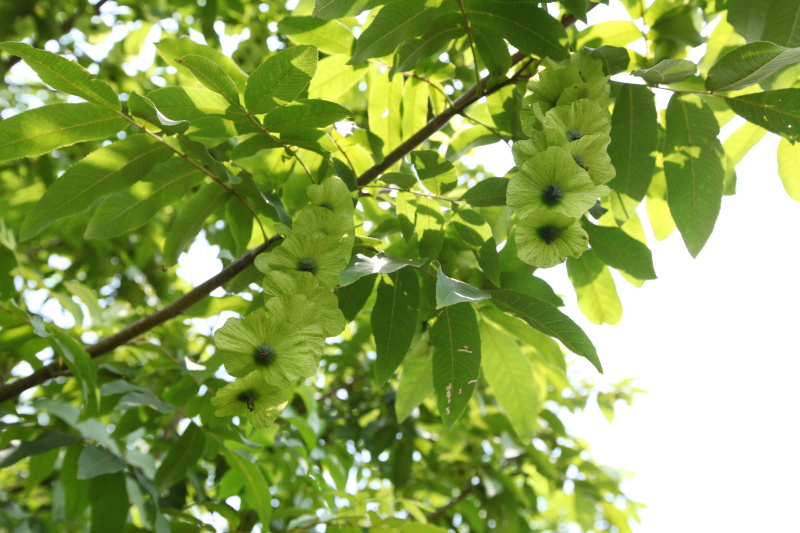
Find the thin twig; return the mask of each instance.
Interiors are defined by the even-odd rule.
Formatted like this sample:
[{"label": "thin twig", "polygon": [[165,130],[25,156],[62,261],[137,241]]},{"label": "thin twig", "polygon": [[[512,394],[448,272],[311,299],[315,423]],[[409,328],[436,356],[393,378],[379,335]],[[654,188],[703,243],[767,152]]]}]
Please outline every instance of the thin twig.
[{"label": "thin twig", "polygon": [[[179,315],[187,309],[207,296],[214,290],[233,278],[247,267],[252,264],[256,256],[267,249],[272,242],[267,242],[246,253],[226,267],[219,273],[163,308],[146,316],[112,335],[104,338],[92,345],[85,348],[92,359],[109,352],[159,325]],[[0,403],[9,399],[17,397],[24,391],[32,387],[43,383],[47,380],[62,374],[63,370],[56,361],[37,370],[29,376],[17,380],[5,386],[0,388]]]}]

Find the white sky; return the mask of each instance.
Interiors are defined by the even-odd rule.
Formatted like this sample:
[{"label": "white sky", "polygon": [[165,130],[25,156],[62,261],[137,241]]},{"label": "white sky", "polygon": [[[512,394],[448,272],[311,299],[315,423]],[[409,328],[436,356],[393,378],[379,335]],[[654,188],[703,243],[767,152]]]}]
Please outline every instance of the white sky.
[{"label": "white sky", "polygon": [[[564,266],[537,272],[564,297],[566,312],[583,328],[595,344],[605,370],[598,383],[634,378],[634,385],[649,392],[638,395],[632,408],[619,404],[613,424],[608,424],[595,404],[567,421],[572,432],[588,441],[597,461],[635,474],[624,486],[628,496],[647,505],[635,533],[680,533],[787,531],[796,526],[796,511],[800,497],[800,425],[797,377],[800,373],[800,276],[800,238],[800,204],[789,198],[778,178],[776,156],[778,137],[769,133],[737,167],[737,196],[726,196],[713,234],[696,260],[691,258],[676,230],[665,242],[656,241],[649,229],[643,204],[640,209],[659,278],[635,289],[620,276],[614,276],[624,309],[620,325],[592,325],[580,311]],[[615,18],[613,1],[610,8],[599,6],[591,14],[590,23]],[[480,150],[486,165],[503,161],[496,150],[505,150],[501,144]],[[593,375],[590,363],[580,360],[574,366],[583,375]],[[670,92],[656,90],[658,106],[665,108]],[[502,175],[512,164],[497,168],[495,175]],[[699,50],[689,58],[697,61],[705,50]]]}]

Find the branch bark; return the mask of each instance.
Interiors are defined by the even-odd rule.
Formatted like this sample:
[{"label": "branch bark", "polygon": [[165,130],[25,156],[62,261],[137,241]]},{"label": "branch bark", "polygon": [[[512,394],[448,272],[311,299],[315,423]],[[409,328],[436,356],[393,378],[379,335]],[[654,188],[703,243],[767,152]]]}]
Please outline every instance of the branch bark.
[{"label": "branch bark", "polygon": [[[214,290],[233,278],[254,262],[255,257],[267,249],[273,241],[269,241],[244,254],[226,267],[216,275],[210,278],[187,293],[158,311],[144,317],[114,334],[86,347],[87,351],[91,357],[95,358],[107,353],[155,327],[179,315],[187,309],[207,296]],[[37,370],[30,375],[10,383],[0,388],[0,403],[19,396],[22,392],[30,388],[43,383],[49,379],[66,373],[66,368],[56,361]]]},{"label": "branch bark", "polygon": [[[256,256],[267,249],[271,243],[270,241],[248,252],[226,267],[218,274],[162,309],[146,316],[116,333],[86,348],[91,357],[95,358],[108,352],[149,330],[179,315],[188,308],[210,294],[213,290],[232,279],[253,262]],[[485,77],[465,91],[449,108],[429,121],[426,125],[386,156],[382,162],[373,166],[362,174],[357,181],[358,186],[364,186],[376,179],[385,171],[446,124],[455,116],[461,113],[474,102],[517,80],[515,75],[487,89],[489,78]],[[24,391],[65,373],[66,369],[56,361],[35,371],[30,375],[15,381],[0,388],[0,403],[18,396]],[[562,16],[561,25],[566,28],[575,23],[576,19],[572,14]],[[512,58],[512,66],[526,58],[525,54],[517,53]],[[100,0],[94,7],[98,9],[108,0]],[[598,4],[592,4],[589,9],[593,8]]]}]

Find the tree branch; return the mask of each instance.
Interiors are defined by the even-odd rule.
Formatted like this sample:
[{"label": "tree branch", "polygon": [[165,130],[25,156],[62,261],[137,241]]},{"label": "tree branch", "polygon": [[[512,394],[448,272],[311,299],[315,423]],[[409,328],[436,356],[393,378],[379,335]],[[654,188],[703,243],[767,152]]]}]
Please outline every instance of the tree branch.
[{"label": "tree branch", "polygon": [[[233,278],[254,262],[255,257],[264,251],[274,242],[275,238],[249,251],[227,266],[219,273],[163,308],[146,316],[112,335],[104,338],[95,344],[85,347],[91,357],[95,358],[107,353],[155,327],[179,315],[187,309],[207,296],[214,290]],[[35,371],[30,375],[15,381],[0,388],[0,403],[19,396],[22,392],[66,372],[65,367],[58,362],[54,362]]]},{"label": "tree branch", "polygon": [[[379,177],[384,172],[401,159],[434,133],[443,127],[455,116],[460,114],[473,103],[514,82],[524,69],[519,69],[516,74],[493,87],[486,89],[489,80],[488,76],[475,83],[456,99],[451,106],[444,110],[441,114],[434,117],[424,126],[390,153],[386,155],[382,162],[375,165],[364,172],[357,180],[357,186],[363,187]],[[577,20],[573,14],[565,14],[560,21],[561,25],[566,28],[574,24]],[[524,59],[526,55],[518,52],[513,56],[511,66],[515,65]],[[592,4],[587,11],[593,9],[597,4]]]}]

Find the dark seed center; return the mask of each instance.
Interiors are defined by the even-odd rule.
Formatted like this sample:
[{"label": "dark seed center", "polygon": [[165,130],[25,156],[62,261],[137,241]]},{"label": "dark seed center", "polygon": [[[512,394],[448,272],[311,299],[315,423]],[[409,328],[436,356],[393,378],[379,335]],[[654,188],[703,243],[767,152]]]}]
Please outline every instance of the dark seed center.
[{"label": "dark seed center", "polygon": [[567,132],[566,137],[570,142],[577,140],[583,137],[582,133],[578,129],[572,128],[574,129],[571,129]]},{"label": "dark seed center", "polygon": [[253,412],[255,409],[254,402],[258,399],[258,394],[256,390],[252,389],[247,390],[243,391],[237,396],[237,400],[246,403],[250,412]]},{"label": "dark seed center", "polygon": [[588,171],[588,167],[584,165],[584,159],[582,155],[575,155],[574,158],[576,164],[585,170]]},{"label": "dark seed center", "polygon": [[546,205],[551,206],[557,205],[562,200],[564,195],[563,190],[559,186],[550,184],[544,191],[542,198],[543,201]]},{"label": "dark seed center", "polygon": [[548,245],[552,244],[561,234],[562,230],[555,226],[550,225],[541,227],[537,230],[540,238]]},{"label": "dark seed center", "polygon": [[269,345],[265,344],[256,347],[253,354],[255,363],[260,366],[267,366],[274,362],[277,355],[276,349]]},{"label": "dark seed center", "polygon": [[303,258],[298,261],[297,267],[298,271],[309,272],[315,275],[317,268],[316,261],[310,258]]}]

